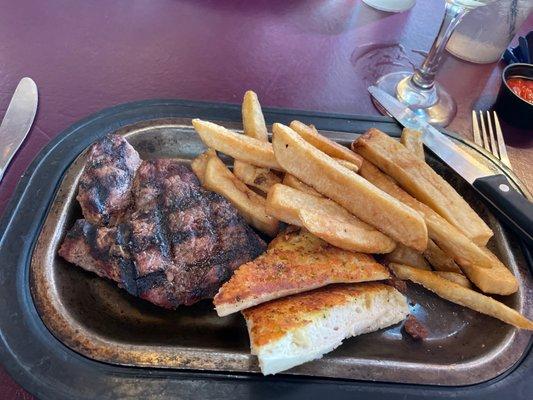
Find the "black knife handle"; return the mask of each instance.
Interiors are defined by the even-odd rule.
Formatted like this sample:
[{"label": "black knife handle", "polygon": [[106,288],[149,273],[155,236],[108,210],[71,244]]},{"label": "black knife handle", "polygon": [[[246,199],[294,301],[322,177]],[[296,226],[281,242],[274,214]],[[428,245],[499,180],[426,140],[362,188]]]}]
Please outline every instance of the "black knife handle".
[{"label": "black knife handle", "polygon": [[521,238],[525,240],[528,246],[533,246],[533,203],[531,202],[514,189],[507,179],[503,174],[479,178],[472,183],[475,188],[493,207],[497,215],[503,222],[517,233]]}]

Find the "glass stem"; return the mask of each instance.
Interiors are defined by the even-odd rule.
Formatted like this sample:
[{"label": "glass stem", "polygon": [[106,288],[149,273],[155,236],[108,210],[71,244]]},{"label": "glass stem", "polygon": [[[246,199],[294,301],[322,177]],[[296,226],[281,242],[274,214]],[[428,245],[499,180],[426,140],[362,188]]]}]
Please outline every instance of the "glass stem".
[{"label": "glass stem", "polygon": [[437,36],[422,65],[416,69],[411,79],[413,84],[417,87],[423,90],[428,90],[433,88],[436,74],[446,45],[449,40],[451,35],[456,27],[468,10],[461,6],[454,5],[446,2],[445,10],[445,14]]}]

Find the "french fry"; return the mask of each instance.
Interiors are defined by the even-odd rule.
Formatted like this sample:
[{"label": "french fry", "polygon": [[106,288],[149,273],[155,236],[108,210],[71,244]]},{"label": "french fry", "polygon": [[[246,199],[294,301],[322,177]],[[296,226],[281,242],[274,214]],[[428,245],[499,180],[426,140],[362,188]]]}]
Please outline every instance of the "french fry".
[{"label": "french fry", "polygon": [[453,256],[455,260],[465,275],[479,288],[486,293],[506,295],[514,293],[518,290],[518,282],[510,270],[500,262],[496,256],[486,249],[479,247],[468,238],[460,231],[436,214],[432,214],[427,216],[426,220],[431,237],[444,252]]},{"label": "french fry", "polygon": [[277,175],[268,169],[254,166],[250,164],[236,160],[235,159],[233,171],[236,177],[246,184],[267,193],[272,186],[277,183],[281,183],[281,178]]},{"label": "french fry", "polygon": [[337,247],[347,250],[368,253],[387,253],[394,249],[395,243],[385,235],[357,218],[331,200],[304,193],[290,187],[276,183],[268,193],[266,204],[267,213],[286,223],[304,227],[316,236]]},{"label": "french fry", "polygon": [[237,160],[243,161],[258,166],[278,170],[282,170],[275,158],[273,152],[272,145],[267,142],[263,142],[257,139],[236,133],[216,124],[198,119],[193,119],[192,123],[196,131],[205,145],[230,156]]},{"label": "french fry", "polygon": [[345,147],[333,141],[318,133],[318,132],[314,126],[309,126],[299,121],[292,121],[290,124],[290,128],[292,129],[306,141],[331,157],[345,160],[355,165],[359,168],[362,162],[362,160],[360,156],[354,153]]},{"label": "french fry", "polygon": [[291,174],[285,173],[282,183],[287,186],[291,187],[305,193],[319,197],[324,197],[318,192],[314,189],[311,186],[307,185]]},{"label": "french fry", "polygon": [[470,282],[463,274],[447,271],[435,271],[434,273],[439,276],[443,278],[453,282],[463,287],[467,288],[471,288],[472,286]]},{"label": "french fry", "polygon": [[365,159],[359,172],[362,176],[385,192],[419,212],[425,219],[430,237],[445,253],[453,257],[462,270],[473,283],[484,292],[505,295],[512,294],[518,290],[518,282],[512,273],[490,252],[483,250],[447,221],[430,208],[414,198],[402,189],[389,177]]},{"label": "french fry", "polygon": [[266,212],[279,220],[291,225],[302,226],[298,213],[301,208],[316,209],[322,208],[324,212],[333,214],[338,213],[338,208],[343,208],[335,203],[323,197],[319,197],[308,194],[281,184],[275,184],[267,194],[266,203]]},{"label": "french fry", "polygon": [[494,299],[457,284],[439,276],[434,272],[422,270],[399,264],[388,265],[399,279],[407,279],[419,284],[443,298],[455,303],[501,320],[509,324],[522,329],[533,330],[533,321],[529,320],[515,310]]},{"label": "french fry", "polygon": [[418,213],[382,191],[355,173],[341,166],[333,159],[304,140],[289,127],[276,123],[273,127],[273,147],[277,161],[285,170],[324,195],[338,203],[360,219],[376,228],[394,240],[421,251],[425,250],[427,243],[427,229],[422,218]]},{"label": "french fry", "polygon": [[208,149],[208,150],[198,156],[192,161],[191,166],[192,170],[203,185],[205,180],[204,178],[206,169],[207,163],[210,157],[216,156],[216,152],[212,149]]},{"label": "french fry", "polygon": [[423,254],[426,259],[431,265],[435,270],[440,271],[451,272],[461,274],[463,273],[452,257],[448,255],[441,249],[437,245],[431,238],[428,242],[428,246]]},{"label": "french fry", "polygon": [[339,158],[332,158],[336,161],[343,166],[350,170],[354,172],[357,172],[359,168],[359,166],[349,161],[344,160]]},{"label": "french fry", "polygon": [[491,230],[462,197],[441,177],[430,167],[400,143],[377,129],[371,129],[352,144],[352,149],[370,161],[397,181],[410,194],[433,209],[478,245],[484,246],[493,234]]},{"label": "french fry", "polygon": [[422,132],[406,128],[404,128],[402,132],[400,140],[403,145],[421,160],[425,162],[425,156],[422,139]]},{"label": "french fry", "polygon": [[[268,133],[261,107],[256,93],[252,91],[247,91],[244,96],[242,107],[243,131],[244,135],[254,138],[263,142],[268,142]],[[235,160],[233,172],[238,178],[248,185],[256,188],[266,193],[273,184],[281,182],[281,178],[266,168],[257,167],[242,161]]]},{"label": "french fry", "polygon": [[250,189],[242,182],[236,178],[233,174],[218,157],[214,156],[208,158],[204,176],[204,186],[208,189],[220,194],[231,202],[250,225],[272,237],[276,235],[279,229],[279,222],[274,218],[266,213],[265,203],[265,199]]},{"label": "french fry", "polygon": [[242,110],[243,130],[245,135],[264,142],[268,142],[268,134],[266,124],[258,98],[255,92],[249,90],[245,93],[242,105]]},{"label": "french fry", "polygon": [[357,252],[373,254],[387,253],[394,249],[395,243],[390,239],[369,225],[366,227],[360,225],[361,221],[350,215],[350,218],[343,219],[343,216],[332,216],[326,213],[310,211],[302,208],[299,212],[299,218],[303,226],[310,232],[321,239],[332,245],[342,249]]},{"label": "french fry", "polygon": [[421,253],[418,252],[411,248],[405,246],[401,244],[397,244],[396,248],[385,256],[385,261],[388,263],[393,263],[404,264],[412,266],[420,269],[431,270],[431,268]]}]

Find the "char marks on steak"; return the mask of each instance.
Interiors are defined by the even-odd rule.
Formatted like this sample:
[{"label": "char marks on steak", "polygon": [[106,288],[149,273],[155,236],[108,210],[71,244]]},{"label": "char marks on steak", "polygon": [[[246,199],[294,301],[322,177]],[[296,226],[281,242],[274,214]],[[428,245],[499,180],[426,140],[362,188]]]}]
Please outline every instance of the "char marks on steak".
[{"label": "char marks on steak", "polygon": [[132,197],[129,203],[133,205],[113,227],[99,226],[86,220],[78,220],[66,236],[58,253],[66,260],[116,282],[131,294],[166,308],[175,308],[181,304],[189,305],[199,300],[213,297],[221,286],[239,266],[255,258],[265,250],[266,245],[249,226],[226,199],[201,187],[195,175],[188,166],[175,160],[159,159],[141,162],[129,191]]},{"label": "char marks on steak", "polygon": [[131,204],[131,188],[135,173],[141,162],[139,155],[136,151],[122,136],[114,135],[109,135],[100,140],[91,147],[86,165],[80,179],[77,199],[81,206],[84,217],[87,221],[97,225],[114,226],[124,217]]}]

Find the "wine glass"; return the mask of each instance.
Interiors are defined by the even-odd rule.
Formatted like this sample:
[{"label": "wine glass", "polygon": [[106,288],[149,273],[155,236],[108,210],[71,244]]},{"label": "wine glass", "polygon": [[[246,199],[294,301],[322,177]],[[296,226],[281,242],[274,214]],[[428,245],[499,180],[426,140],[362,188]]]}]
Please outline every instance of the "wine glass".
[{"label": "wine glass", "polygon": [[[456,114],[456,103],[449,93],[434,80],[446,45],[453,31],[464,16],[471,10],[489,3],[494,0],[446,0],[444,17],[436,38],[423,63],[414,73],[407,71],[389,73],[379,78],[375,85],[395,97],[432,125],[447,126]],[[379,104],[374,103],[383,114],[387,113]]]}]

